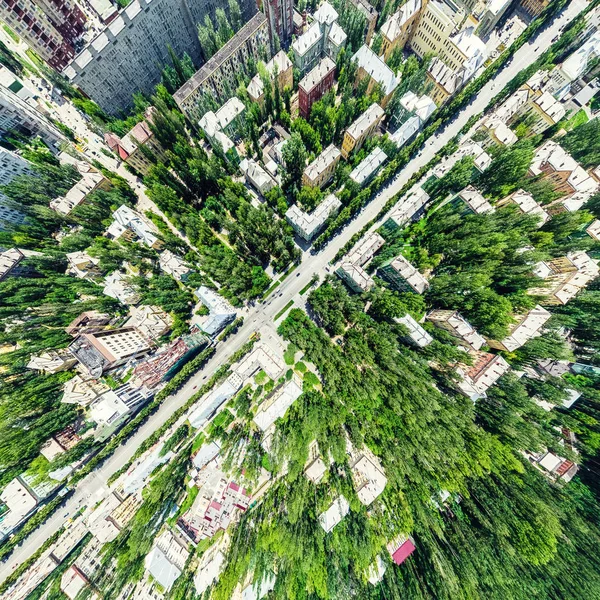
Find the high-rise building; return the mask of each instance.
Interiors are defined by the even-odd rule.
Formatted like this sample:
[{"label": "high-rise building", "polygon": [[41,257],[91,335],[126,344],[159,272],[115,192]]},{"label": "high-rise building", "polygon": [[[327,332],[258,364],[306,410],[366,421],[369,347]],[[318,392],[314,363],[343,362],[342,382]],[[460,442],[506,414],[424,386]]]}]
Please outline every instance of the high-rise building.
[{"label": "high-rise building", "polygon": [[260,12],[253,17],[198,71],[180,88],[176,92],[173,96],[181,111],[194,121],[198,121],[204,114],[200,107],[205,95],[210,95],[218,101],[223,101],[235,95],[235,91],[245,75],[254,75],[254,73],[246,73],[248,63],[250,58],[256,62],[270,59],[267,18]]},{"label": "high-rise building", "polygon": [[276,35],[278,38],[282,47],[287,49],[290,43],[294,29],[293,17],[294,11],[294,4],[293,0],[265,0],[263,6],[268,23],[270,37],[273,49],[275,49],[274,39]]},{"label": "high-rise building", "polygon": [[[0,185],[5,185],[9,183],[18,175],[30,173],[31,163],[27,160],[19,155],[4,148],[0,147]],[[6,223],[19,224],[24,220],[24,214],[15,208],[8,205],[6,196],[0,190],[0,232]]]},{"label": "high-rise building", "polygon": [[[162,66],[172,63],[166,46],[170,45],[176,55],[181,57],[186,51],[196,65],[202,63],[202,54],[197,34],[197,24],[204,21],[206,15],[214,17],[216,8],[228,9],[228,0],[211,1],[207,0],[133,0],[117,17],[86,46],[64,70],[64,75],[109,113],[114,114],[132,105],[132,94],[139,92],[150,94],[156,84],[160,82]],[[250,18],[257,10],[253,0],[241,0],[240,7],[244,19]]]},{"label": "high-rise building", "polygon": [[72,0],[1,0],[0,5],[0,19],[8,25],[34,50],[55,69],[62,69],[75,54],[77,42],[86,30],[86,16],[76,3]]}]

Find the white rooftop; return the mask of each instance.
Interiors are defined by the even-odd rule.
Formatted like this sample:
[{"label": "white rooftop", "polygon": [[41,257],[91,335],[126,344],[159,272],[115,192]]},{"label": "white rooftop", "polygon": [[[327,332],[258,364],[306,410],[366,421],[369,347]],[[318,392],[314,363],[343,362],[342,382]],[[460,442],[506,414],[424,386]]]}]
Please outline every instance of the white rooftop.
[{"label": "white rooftop", "polygon": [[406,24],[421,8],[421,0],[407,0],[393,15],[388,18],[381,28],[380,33],[392,42],[401,34],[403,28]]},{"label": "white rooftop", "polygon": [[317,158],[306,167],[304,174],[312,181],[318,178],[322,173],[328,169],[331,164],[341,156],[340,150],[332,144],[324,150],[321,153]]},{"label": "white rooftop", "polygon": [[458,193],[458,197],[462,199],[465,204],[476,214],[493,213],[494,209],[488,201],[483,197],[481,193],[472,186],[469,186]]},{"label": "white rooftop", "polygon": [[367,46],[363,45],[354,55],[351,59],[354,61],[369,74],[370,77],[380,83],[383,91],[383,95],[387,96],[393,92],[400,82],[400,77],[396,77],[393,71]]},{"label": "white rooftop", "polygon": [[367,130],[377,122],[384,116],[384,111],[379,104],[374,103],[348,127],[346,133],[354,139],[360,138],[364,133]]},{"label": "white rooftop", "polygon": [[325,223],[328,217],[341,207],[341,202],[334,194],[330,194],[310,213],[305,212],[296,205],[291,206],[287,211],[285,216],[288,221],[302,232],[301,236],[310,241],[318,231]]},{"label": "white rooftop", "polygon": [[255,415],[254,420],[256,424],[262,431],[266,431],[278,419],[284,416],[287,410],[302,393],[301,387],[292,379],[284,384],[274,393],[272,397],[264,401],[260,408],[259,412]]},{"label": "white rooftop", "polygon": [[433,341],[433,337],[410,315],[408,313],[403,317],[395,318],[394,321],[404,326],[408,331],[408,339],[415,345],[420,348],[423,348],[427,346]]},{"label": "white rooftop", "polygon": [[376,146],[369,155],[360,162],[352,171],[349,176],[351,179],[359,185],[362,185],[373,173],[377,171],[388,158],[382,148]]},{"label": "white rooftop", "polygon": [[325,512],[319,516],[319,522],[325,531],[327,534],[349,513],[349,503],[343,495],[340,495]]},{"label": "white rooftop", "polygon": [[517,349],[531,339],[541,335],[541,331],[544,325],[551,317],[551,313],[538,304],[534,309],[531,310],[510,327],[510,334],[505,338],[501,342],[507,351],[511,352]]},{"label": "white rooftop", "polygon": [[398,273],[412,289],[415,292],[419,294],[423,294],[429,286],[427,279],[402,255],[398,255],[390,264],[391,268]]},{"label": "white rooftop", "polygon": [[304,78],[300,81],[299,86],[301,88],[308,94],[312,91],[314,87],[320,83],[325,77],[329,73],[336,68],[335,64],[329,57],[325,57],[312,69],[306,74]]},{"label": "white rooftop", "polygon": [[357,242],[345,259],[347,261],[355,265],[364,266],[385,243],[385,239],[381,235],[376,232],[372,232]]}]

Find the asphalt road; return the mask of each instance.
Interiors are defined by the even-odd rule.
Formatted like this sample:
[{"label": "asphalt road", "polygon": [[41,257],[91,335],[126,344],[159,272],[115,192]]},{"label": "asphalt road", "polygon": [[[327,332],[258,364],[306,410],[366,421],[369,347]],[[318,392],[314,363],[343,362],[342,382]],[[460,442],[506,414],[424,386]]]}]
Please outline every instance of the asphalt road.
[{"label": "asphalt road", "polygon": [[[142,442],[169,419],[207,379],[211,374],[245,343],[254,331],[269,334],[277,327],[272,318],[293,299],[295,306],[303,306],[304,298],[299,295],[300,290],[308,284],[315,273],[322,278],[332,271],[329,263],[341,247],[368,222],[376,216],[390,197],[396,194],[417,171],[431,160],[434,156],[466,123],[470,117],[483,111],[490,100],[516,75],[532,63],[550,44],[552,40],[566,24],[584,9],[587,4],[584,0],[572,0],[563,12],[530,43],[523,46],[514,56],[512,62],[499,72],[441,133],[431,137],[417,157],[410,162],[391,183],[382,190],[327,246],[317,253],[304,252],[301,264],[265,301],[242,311],[245,321],[239,331],[224,344],[219,345],[215,353],[202,370],[198,371],[179,392],[167,399],[155,413],[102,466],[79,483],[75,492],[61,509],[48,521],[27,538],[0,567],[0,583],[47,539],[61,527],[84,504],[91,505],[107,491],[106,483],[110,476],[126,464]],[[68,108],[64,110],[68,115],[67,123],[75,128],[77,120]],[[98,153],[101,142],[100,138],[90,139],[89,131],[86,136]],[[93,157],[109,164],[112,159],[97,154]],[[119,171],[131,180],[135,179],[130,173]]]}]

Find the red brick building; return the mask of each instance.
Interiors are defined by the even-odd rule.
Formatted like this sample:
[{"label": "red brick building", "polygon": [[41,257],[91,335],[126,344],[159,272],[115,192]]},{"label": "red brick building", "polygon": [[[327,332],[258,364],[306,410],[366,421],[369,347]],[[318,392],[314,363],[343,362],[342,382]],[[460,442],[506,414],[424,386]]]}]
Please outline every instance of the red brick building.
[{"label": "red brick building", "polygon": [[326,57],[320,61],[318,65],[311,70],[301,81],[299,85],[299,110],[300,114],[305,120],[309,117],[312,105],[316,102],[333,87],[335,79],[335,64],[330,58]]}]

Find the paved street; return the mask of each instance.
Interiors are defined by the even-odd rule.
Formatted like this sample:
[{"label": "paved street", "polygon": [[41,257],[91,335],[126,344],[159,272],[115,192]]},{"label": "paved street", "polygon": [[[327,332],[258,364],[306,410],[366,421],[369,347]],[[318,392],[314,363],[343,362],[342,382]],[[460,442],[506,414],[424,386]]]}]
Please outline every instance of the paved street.
[{"label": "paved street", "polygon": [[[504,68],[452,122],[448,124],[443,132],[431,138],[419,155],[412,160],[392,182],[323,249],[317,254],[304,253],[301,264],[271,295],[265,302],[243,311],[245,321],[239,332],[224,344],[219,345],[215,354],[202,370],[198,371],[178,393],[166,400],[155,414],[95,472],[84,479],[66,505],[24,542],[24,547],[17,548],[4,564],[0,565],[0,581],[4,580],[21,562],[25,560],[75,512],[83,504],[88,504],[100,495],[109,477],[124,465],[143,441],[170,418],[226,359],[243,345],[254,331],[272,332],[274,328],[273,318],[292,298],[296,305],[302,305],[304,299],[299,296],[299,291],[308,284],[315,273],[322,278],[332,271],[329,263],[342,246],[369,221],[375,217],[389,198],[398,192],[416,171],[432,159],[435,153],[460,130],[471,116],[483,111],[490,99],[520,71],[530,65],[549,44],[563,26],[577,15],[587,4],[582,0],[572,0],[565,11],[531,43],[521,48],[508,66]],[[131,174],[124,172],[130,181],[135,180]],[[102,161],[111,159],[101,154]],[[91,144],[96,148],[96,139]]]}]

